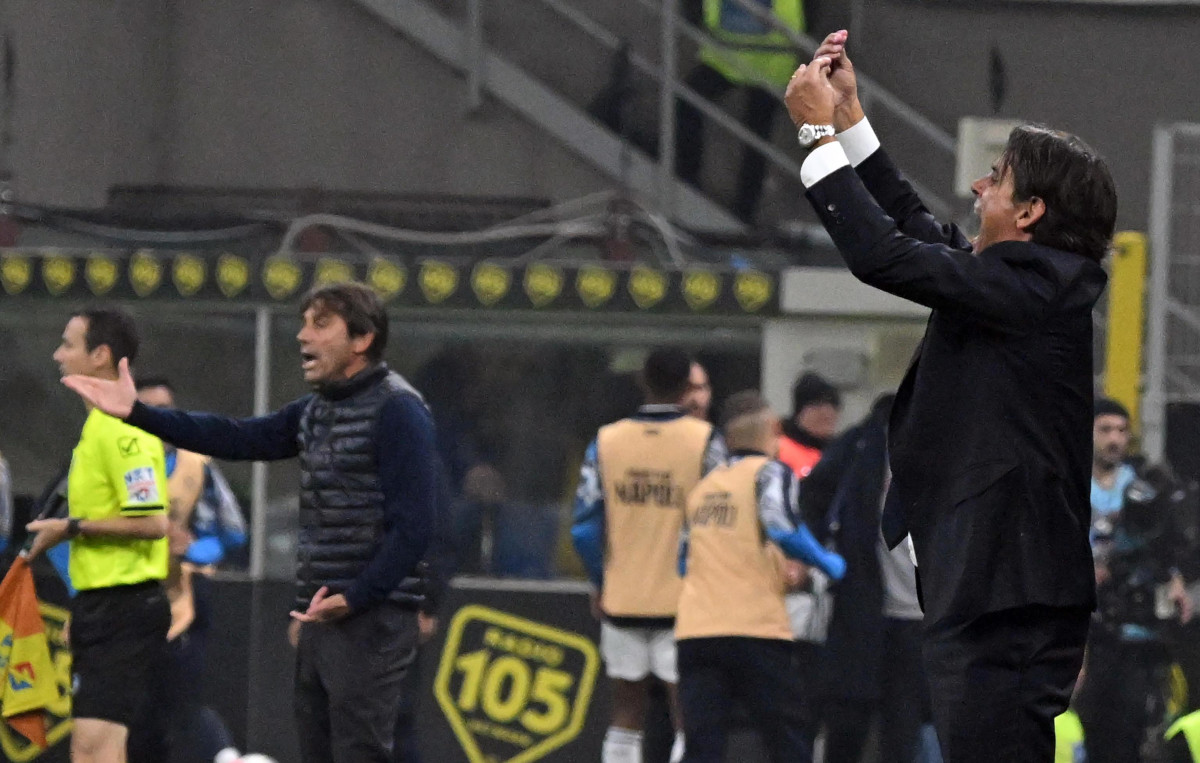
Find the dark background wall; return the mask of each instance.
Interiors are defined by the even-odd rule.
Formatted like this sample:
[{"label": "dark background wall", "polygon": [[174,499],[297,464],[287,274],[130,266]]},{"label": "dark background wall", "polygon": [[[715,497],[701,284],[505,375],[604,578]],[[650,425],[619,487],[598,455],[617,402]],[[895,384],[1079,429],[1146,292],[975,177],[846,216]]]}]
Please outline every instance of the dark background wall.
[{"label": "dark background wall", "polygon": [[[1080,135],[1107,157],[1117,182],[1120,199],[1119,228],[1146,229],[1152,129],[1156,123],[1200,120],[1200,93],[1195,86],[1195,73],[1200,71],[1200,7],[1154,8],[1086,4],[925,0],[875,0],[863,4],[862,37],[851,48],[856,64],[940,125],[953,132],[960,116],[1001,116],[1042,122]],[[848,3],[812,0],[809,26],[814,37],[852,24]],[[993,113],[989,71],[992,48],[998,52],[1006,70],[1006,94],[999,111]]]},{"label": "dark background wall", "polygon": [[[112,183],[310,187],[569,198],[611,185],[601,175],[496,102],[468,115],[464,81],[403,36],[396,35],[350,0],[269,0],[262,2],[153,3],[124,0],[99,5],[82,0],[11,0],[0,13],[13,52],[11,165],[18,194],[27,200],[83,206],[100,205]],[[1007,85],[998,115],[1042,121],[1080,134],[1110,158],[1122,194],[1121,228],[1145,228],[1151,133],[1154,123],[1200,118],[1193,73],[1200,70],[1200,7],[1150,8],[1090,4],[873,0],[852,20],[852,3],[810,0],[807,10],[813,35],[852,25],[862,33],[851,45],[860,67],[952,133],[961,115],[993,115],[989,68],[993,47],[1003,63]],[[492,0],[484,3],[489,43],[540,76],[581,107],[608,78],[611,55],[529,0]],[[655,17],[632,3],[573,2],[653,59],[658,47]],[[915,174],[935,164],[937,179],[947,183],[946,156],[902,140],[895,153]],[[450,15],[461,12],[462,2],[434,0],[430,3]],[[645,114],[654,114],[654,89],[640,89]],[[679,69],[691,66],[691,50],[682,46]],[[778,141],[795,150],[781,119]]]}]

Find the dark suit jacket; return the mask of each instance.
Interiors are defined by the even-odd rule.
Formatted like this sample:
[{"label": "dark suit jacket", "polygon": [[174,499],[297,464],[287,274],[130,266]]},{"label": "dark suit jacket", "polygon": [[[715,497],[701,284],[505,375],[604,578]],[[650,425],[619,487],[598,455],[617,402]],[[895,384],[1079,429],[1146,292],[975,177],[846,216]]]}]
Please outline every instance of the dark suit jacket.
[{"label": "dark suit jacket", "polygon": [[[880,699],[885,627],[884,588],[878,554],[879,516],[885,473],[887,409],[873,411],[867,419],[841,435],[828,446],[808,477],[800,483],[799,505],[802,518],[822,543],[831,537],[847,564],[845,577],[836,584],[833,612],[820,665],[821,695],[845,699],[874,700]],[[837,502],[836,528],[829,526]]]},{"label": "dark suit jacket", "polygon": [[1033,604],[1092,608],[1095,603],[1094,576],[1088,538],[1093,406],[1092,309],[1107,280],[1100,265],[1081,256],[1026,242],[1000,242],[975,255],[957,227],[938,225],[881,148],[856,169],[842,168],[814,185],[807,194],[853,273],[863,282],[934,309],[923,341],[896,395],[888,435],[893,480],[884,515],[885,537],[892,546],[910,531],[918,557],[927,628],[966,622],[985,613]]}]

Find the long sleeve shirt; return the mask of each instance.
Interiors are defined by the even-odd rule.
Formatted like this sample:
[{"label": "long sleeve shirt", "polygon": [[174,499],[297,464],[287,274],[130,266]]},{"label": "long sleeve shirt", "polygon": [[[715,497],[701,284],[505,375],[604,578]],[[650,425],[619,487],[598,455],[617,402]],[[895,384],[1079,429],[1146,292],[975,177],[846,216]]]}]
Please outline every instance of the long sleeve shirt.
[{"label": "long sleeve shirt", "polygon": [[[432,419],[422,402],[415,395],[402,395],[390,399],[382,406],[376,439],[378,472],[384,498],[384,536],[374,558],[344,594],[352,610],[361,611],[385,599],[405,577],[412,576],[432,537],[437,498],[437,460]],[[215,414],[153,408],[137,403],[126,421],[181,448],[227,460],[279,460],[298,456],[300,419],[311,398],[311,394],[290,403],[272,414],[240,420]]]}]

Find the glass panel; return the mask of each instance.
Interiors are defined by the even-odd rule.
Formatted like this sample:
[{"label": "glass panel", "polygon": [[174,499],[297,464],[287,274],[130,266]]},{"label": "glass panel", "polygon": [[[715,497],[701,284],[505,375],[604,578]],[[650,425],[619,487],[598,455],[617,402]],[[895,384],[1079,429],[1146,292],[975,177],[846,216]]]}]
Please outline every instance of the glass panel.
[{"label": "glass panel", "polygon": [[[439,451],[448,468],[453,496],[453,518],[461,572],[535,578],[583,575],[568,539],[571,505],[583,452],[599,426],[633,412],[641,401],[634,378],[646,351],[666,342],[689,348],[708,366],[717,401],[740,389],[757,386],[760,373],[757,332],[704,331],[697,328],[671,329],[579,323],[553,326],[502,319],[479,321],[466,322],[392,321],[386,360],[426,396],[438,426]],[[294,461],[271,465],[266,574],[284,580],[292,575],[297,531],[298,471]],[[273,329],[271,404],[277,407],[305,393],[294,336],[299,323],[292,314],[279,313]]]}]

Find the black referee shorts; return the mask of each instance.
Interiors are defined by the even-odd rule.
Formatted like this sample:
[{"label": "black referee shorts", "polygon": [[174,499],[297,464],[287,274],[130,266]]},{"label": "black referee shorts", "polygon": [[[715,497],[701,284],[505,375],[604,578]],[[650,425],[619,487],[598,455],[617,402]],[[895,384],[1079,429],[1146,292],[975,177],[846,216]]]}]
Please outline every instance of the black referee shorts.
[{"label": "black referee shorts", "polygon": [[169,604],[162,584],[157,580],[138,584],[80,591],[72,601],[69,637],[73,660],[73,717],[105,720],[130,727],[138,715],[141,704],[149,693],[150,679],[154,671],[161,670],[166,652],[166,637],[171,617]]}]

